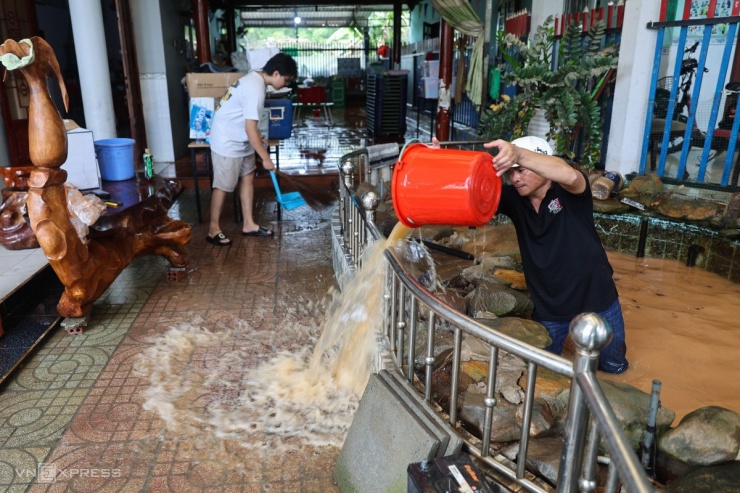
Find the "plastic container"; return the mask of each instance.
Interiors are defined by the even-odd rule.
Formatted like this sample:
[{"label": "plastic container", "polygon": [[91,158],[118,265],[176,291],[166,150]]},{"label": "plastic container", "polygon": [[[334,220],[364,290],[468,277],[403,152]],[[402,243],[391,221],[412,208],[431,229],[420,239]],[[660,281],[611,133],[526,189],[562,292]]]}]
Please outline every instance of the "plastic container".
[{"label": "plastic container", "polygon": [[607,200],[614,194],[622,190],[624,181],[621,174],[614,172],[607,172],[602,176],[597,178],[591,186],[593,198],[600,200]]},{"label": "plastic container", "polygon": [[94,142],[95,150],[102,179],[108,181],[121,181],[133,178],[135,174],[134,140],[126,138],[113,138],[111,139],[98,140]]},{"label": "plastic container", "polygon": [[497,210],[501,193],[501,181],[493,167],[493,156],[485,152],[459,150],[455,149],[434,149],[422,144],[412,144],[405,149],[399,161],[394,168],[392,182],[392,196],[395,211],[400,221],[408,227],[418,227],[425,225],[481,226],[489,222]]},{"label": "plastic container", "polygon": [[269,112],[269,139],[286,139],[291,137],[292,130],[293,110],[292,100],[287,99],[277,99],[273,100],[266,100],[264,106]]}]

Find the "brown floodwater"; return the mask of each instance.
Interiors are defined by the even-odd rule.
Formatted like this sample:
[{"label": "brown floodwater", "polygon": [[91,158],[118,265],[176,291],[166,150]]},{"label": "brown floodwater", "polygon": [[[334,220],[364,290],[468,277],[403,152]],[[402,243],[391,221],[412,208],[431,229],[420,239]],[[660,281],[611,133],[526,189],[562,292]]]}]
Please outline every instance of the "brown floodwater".
[{"label": "brown floodwater", "polygon": [[608,255],[615,272],[614,276],[619,292],[626,325],[627,355],[631,367],[621,375],[598,374],[601,378],[628,383],[650,394],[653,379],[661,380],[661,404],[677,413],[675,424],[685,415],[698,408],[711,405],[720,406],[740,413],[740,335],[738,325],[740,318],[740,285],[698,267],[689,267],[675,260],[636,257],[609,251]]}]

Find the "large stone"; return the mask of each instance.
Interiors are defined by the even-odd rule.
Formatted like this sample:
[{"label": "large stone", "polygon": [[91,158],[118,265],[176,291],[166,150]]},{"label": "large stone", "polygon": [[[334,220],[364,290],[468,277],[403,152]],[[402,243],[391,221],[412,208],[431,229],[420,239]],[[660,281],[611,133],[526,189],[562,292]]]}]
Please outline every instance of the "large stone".
[{"label": "large stone", "polygon": [[[557,484],[557,477],[561,455],[564,443],[563,438],[559,436],[549,436],[547,437],[532,437],[528,443],[527,458],[527,469],[544,478],[553,484]],[[513,444],[501,452],[504,456],[513,461],[517,459],[519,444]]]},{"label": "large stone", "polygon": [[500,225],[486,225],[475,229],[463,228],[455,228],[455,234],[439,242],[443,245],[458,249],[471,254],[478,258],[486,255],[519,257],[519,250],[516,237],[516,233],[512,224],[502,224]]},{"label": "large stone", "polygon": [[[638,450],[644,438],[650,401],[650,395],[628,384],[603,380],[598,380],[613,411],[633,450]],[[675,412],[665,407],[660,407],[657,414],[656,421],[657,436],[659,436],[666,431],[675,418]],[[570,394],[570,388],[556,396],[557,404],[565,408],[568,402]]]},{"label": "large stone", "polygon": [[534,346],[544,349],[552,344],[552,340],[545,327],[533,320],[514,317],[503,317],[495,319],[490,319],[486,318],[480,319],[475,319],[479,322],[507,335]]},{"label": "large stone", "polygon": [[606,200],[594,200],[593,205],[593,210],[596,212],[610,214],[619,214],[624,213],[630,210],[630,206],[616,199],[608,199]]},{"label": "large stone", "polygon": [[479,283],[475,290],[466,296],[466,300],[468,304],[468,314],[474,317],[477,312],[490,312],[500,317],[508,315],[513,315],[523,313],[531,310],[535,307],[532,301],[528,296],[521,293],[504,285],[484,281]]},{"label": "large stone", "polygon": [[724,228],[731,229],[736,229],[740,228],[740,192],[735,192],[731,195],[724,212],[724,219],[723,217]]},{"label": "large stone", "polygon": [[669,484],[664,491],[667,493],[707,493],[730,492],[740,492],[740,462],[735,461],[730,463],[697,469],[691,472]]},{"label": "large stone", "polygon": [[635,176],[631,181],[628,188],[621,193],[624,195],[632,198],[637,197],[652,197],[662,192],[663,188],[663,184],[659,177],[655,174],[643,175]]},{"label": "large stone", "polygon": [[[493,418],[491,428],[491,441],[495,443],[504,443],[519,440],[521,434],[521,430],[517,416],[517,406],[511,404],[498,398],[496,405],[493,408]],[[483,433],[484,420],[486,408],[484,401],[485,395],[481,394],[469,394],[467,393],[463,395],[459,418],[474,435],[481,437]]]},{"label": "large stone", "polygon": [[678,219],[693,221],[720,221],[725,205],[716,202],[702,199],[695,199],[689,200],[673,195],[661,200],[656,209],[661,214],[667,217]]},{"label": "large stone", "polygon": [[661,436],[658,442],[659,450],[663,453],[688,464],[706,466],[718,464],[736,459],[740,450],[740,414],[724,408],[715,406],[709,406],[695,410],[684,417],[678,425]]}]

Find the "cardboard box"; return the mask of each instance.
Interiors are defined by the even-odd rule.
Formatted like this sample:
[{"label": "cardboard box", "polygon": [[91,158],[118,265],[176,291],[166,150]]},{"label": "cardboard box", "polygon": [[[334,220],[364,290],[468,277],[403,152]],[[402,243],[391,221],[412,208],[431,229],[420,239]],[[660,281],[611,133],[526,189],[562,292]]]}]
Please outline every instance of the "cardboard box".
[{"label": "cardboard box", "polygon": [[190,73],[186,75],[186,84],[189,98],[198,97],[206,97],[219,98],[223,96],[231,85],[246,74],[244,73],[228,72],[230,73]]},{"label": "cardboard box", "polygon": [[101,184],[96,156],[92,131],[76,126],[73,121],[70,125],[65,123],[65,127],[72,128],[67,131],[68,147],[67,161],[60,167],[68,173],[67,182],[72,184],[80,190],[84,190],[100,188]]}]

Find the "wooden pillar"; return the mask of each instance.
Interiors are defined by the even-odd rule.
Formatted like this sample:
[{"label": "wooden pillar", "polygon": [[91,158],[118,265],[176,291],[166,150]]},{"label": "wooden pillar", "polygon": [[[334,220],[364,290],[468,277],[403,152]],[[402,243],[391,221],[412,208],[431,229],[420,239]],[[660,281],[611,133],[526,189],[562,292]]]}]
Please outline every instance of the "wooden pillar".
[{"label": "wooden pillar", "polygon": [[208,12],[208,0],[193,0],[193,6],[197,45],[197,59],[200,64],[206,63],[211,61],[210,35],[209,31]]},{"label": "wooden pillar", "polygon": [[454,32],[452,27],[442,18],[440,26],[440,60],[439,69],[440,85],[437,114],[436,136],[439,141],[448,141],[450,138],[450,110],[452,97],[451,88],[453,64],[453,50]]},{"label": "wooden pillar", "polygon": [[401,28],[402,6],[401,1],[396,1],[394,4],[393,19],[393,36],[391,68],[396,69],[400,69],[401,55]]}]

